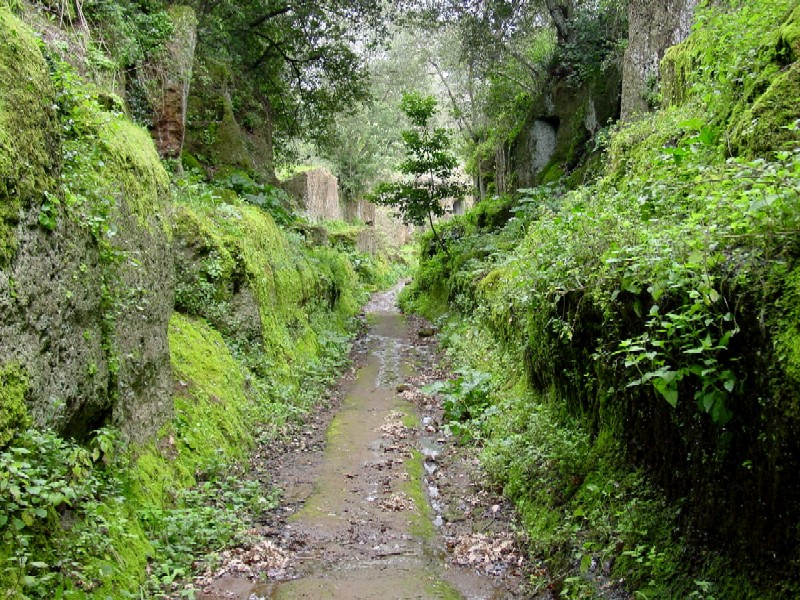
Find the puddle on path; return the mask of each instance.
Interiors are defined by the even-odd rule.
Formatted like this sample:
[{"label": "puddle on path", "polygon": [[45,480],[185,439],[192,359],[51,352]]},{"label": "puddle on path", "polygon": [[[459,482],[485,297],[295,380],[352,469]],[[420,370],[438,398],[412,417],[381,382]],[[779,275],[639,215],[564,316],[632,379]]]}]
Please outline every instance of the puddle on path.
[{"label": "puddle on path", "polygon": [[[426,489],[424,474],[435,468],[436,455],[442,450],[433,439],[419,438],[417,408],[398,394],[398,386],[415,370],[415,364],[431,358],[416,354],[405,318],[394,309],[395,292],[379,295],[367,307],[368,328],[366,360],[346,389],[343,403],[327,430],[325,451],[319,461],[310,461],[304,482],[286,492],[291,496],[308,496],[285,526],[287,536],[302,541],[292,560],[291,580],[254,583],[241,580],[217,581],[216,598],[389,600],[398,599],[496,599],[508,597],[490,578],[447,563],[443,545],[434,523],[441,523],[441,516],[430,505],[436,506],[437,489]],[[313,491],[308,495],[309,481],[313,481]]]}]

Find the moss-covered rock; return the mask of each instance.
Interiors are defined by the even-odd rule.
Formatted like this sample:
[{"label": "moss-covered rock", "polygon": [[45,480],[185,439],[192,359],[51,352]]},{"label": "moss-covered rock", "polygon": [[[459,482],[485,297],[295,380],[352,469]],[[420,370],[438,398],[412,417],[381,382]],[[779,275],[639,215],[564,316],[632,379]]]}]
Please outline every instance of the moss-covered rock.
[{"label": "moss-covered rock", "polygon": [[303,363],[305,356],[315,356],[319,350],[317,336],[322,328],[321,318],[337,329],[357,307],[357,277],[345,256],[330,248],[304,246],[287,238],[268,214],[258,208],[235,200],[224,204],[197,203],[181,207],[178,214],[177,245],[178,309],[205,317],[230,338],[256,344],[283,377],[291,378],[292,365]]},{"label": "moss-covered rock", "polygon": [[39,206],[45,199],[47,193],[55,193],[60,157],[57,123],[52,107],[56,101],[47,69],[34,34],[8,11],[6,7],[0,5],[0,37],[4,41],[0,47],[0,268],[6,268],[13,257],[18,245],[14,229],[23,218],[23,213]]},{"label": "moss-covered rock", "polygon": [[794,149],[800,141],[796,126],[797,119],[796,100],[800,91],[800,68],[798,64],[800,41],[800,10],[791,0],[777,0],[770,3],[753,3],[738,7],[709,6],[701,10],[699,25],[687,40],[667,50],[661,65],[663,102],[667,105],[681,105],[691,102],[703,104],[706,119],[726,132],[729,154],[747,157],[763,156],[776,151]]},{"label": "moss-covered rock", "polygon": [[103,94],[84,84],[70,68],[54,59],[48,66],[31,30],[0,8],[0,37],[7,41],[0,50],[0,172],[3,217],[2,236],[6,248],[16,247],[0,264],[0,362],[18,364],[28,373],[28,409],[34,421],[79,438],[114,421],[134,440],[152,435],[169,415],[171,386],[166,329],[172,306],[172,263],[169,244],[170,181],[147,133],[102,100]]},{"label": "moss-covered rock", "polygon": [[213,463],[228,463],[242,457],[253,441],[255,416],[258,412],[258,404],[243,368],[232,356],[230,349],[220,334],[202,320],[174,313],[169,324],[170,355],[176,381],[174,400],[175,418],[161,430],[159,436],[140,451],[135,463],[135,487],[130,491],[131,501],[152,508],[163,508],[166,500],[177,490],[194,485],[196,474]]},{"label": "moss-covered rock", "polygon": [[0,448],[6,445],[17,431],[29,425],[29,419],[25,403],[25,396],[28,386],[27,378],[24,372],[17,365],[5,365],[0,370]]},{"label": "moss-covered rock", "polygon": [[254,172],[260,180],[277,183],[274,171],[272,147],[272,121],[269,107],[260,103],[261,95],[244,89],[234,83],[235,76],[224,63],[202,56],[195,63],[187,111],[186,148],[212,174],[221,168],[230,167]]},{"label": "moss-covered rock", "polygon": [[553,81],[533,104],[528,118],[508,143],[508,164],[497,164],[497,168],[507,171],[497,176],[497,181],[503,183],[499,192],[508,192],[558,180],[580,166],[592,150],[590,142],[601,127],[619,115],[619,97],[618,90],[621,74],[613,69],[577,87],[571,85],[565,81]]},{"label": "moss-covered rock", "polygon": [[796,7],[765,46],[764,52],[773,53],[772,65],[781,65],[782,71],[770,78],[767,88],[754,103],[735,118],[731,125],[731,149],[733,154],[749,157],[762,156],[771,152],[783,150],[792,150],[800,145],[800,131],[797,124],[800,119],[797,104],[800,92],[800,32],[800,7]]},{"label": "moss-covered rock", "polygon": [[[784,292],[778,304],[781,315],[775,324],[774,343],[778,369],[787,380],[787,384],[792,388],[796,389],[800,384],[800,269],[796,269],[786,277]],[[800,421],[800,407],[797,396],[782,394],[787,399],[793,400],[790,406],[781,407]]]}]

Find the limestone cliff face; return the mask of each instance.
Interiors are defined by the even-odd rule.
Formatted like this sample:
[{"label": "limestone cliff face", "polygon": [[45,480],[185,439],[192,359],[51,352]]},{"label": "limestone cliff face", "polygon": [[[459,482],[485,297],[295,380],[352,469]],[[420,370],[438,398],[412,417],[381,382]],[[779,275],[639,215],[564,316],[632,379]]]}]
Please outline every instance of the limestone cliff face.
[{"label": "limestone cliff face", "polygon": [[[0,170],[0,189],[2,257],[0,264],[0,369],[13,365],[24,373],[26,408],[35,422],[79,438],[105,424],[118,423],[130,439],[144,439],[162,424],[170,412],[171,375],[166,334],[172,303],[172,266],[169,230],[168,179],[147,133],[117,113],[104,112],[96,101],[83,100],[80,125],[67,134],[56,110],[63,111],[49,75],[49,70],[32,32],[6,10],[0,9]],[[82,164],[77,157],[90,157]]]},{"label": "limestone cliff face", "polygon": [[683,41],[690,33],[694,8],[698,5],[698,0],[630,0],[629,9],[629,26],[628,45],[624,54],[621,109],[621,120],[630,121],[654,108],[656,87],[659,76],[659,65],[668,48]]}]

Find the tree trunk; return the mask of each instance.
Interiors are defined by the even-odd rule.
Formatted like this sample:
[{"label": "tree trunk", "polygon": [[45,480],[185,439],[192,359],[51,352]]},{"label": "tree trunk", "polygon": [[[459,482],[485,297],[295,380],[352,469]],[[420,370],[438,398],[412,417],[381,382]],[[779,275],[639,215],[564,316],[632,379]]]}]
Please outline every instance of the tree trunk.
[{"label": "tree trunk", "polygon": [[573,34],[572,28],[569,22],[572,16],[573,8],[571,0],[546,0],[546,5],[557,31],[558,43],[561,44],[572,42]]}]

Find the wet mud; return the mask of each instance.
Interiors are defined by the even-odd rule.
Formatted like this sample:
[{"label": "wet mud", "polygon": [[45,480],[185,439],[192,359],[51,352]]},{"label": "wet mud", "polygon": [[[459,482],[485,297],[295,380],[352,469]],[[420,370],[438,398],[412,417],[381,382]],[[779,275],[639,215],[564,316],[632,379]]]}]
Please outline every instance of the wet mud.
[{"label": "wet mud", "polygon": [[339,386],[340,404],[328,415],[319,415],[279,460],[273,459],[273,482],[284,490],[282,505],[260,532],[262,543],[232,556],[246,567],[241,569],[224,568],[204,581],[200,600],[229,598],[260,599],[496,599],[525,597],[520,589],[524,569],[517,541],[510,532],[510,508],[474,483],[475,458],[457,450],[439,426],[436,400],[419,391],[422,385],[446,374],[438,369],[433,341],[418,335],[420,322],[402,316],[395,306],[397,289],[376,296],[365,309],[368,328],[355,353],[356,368]]}]

